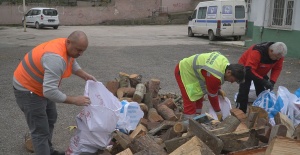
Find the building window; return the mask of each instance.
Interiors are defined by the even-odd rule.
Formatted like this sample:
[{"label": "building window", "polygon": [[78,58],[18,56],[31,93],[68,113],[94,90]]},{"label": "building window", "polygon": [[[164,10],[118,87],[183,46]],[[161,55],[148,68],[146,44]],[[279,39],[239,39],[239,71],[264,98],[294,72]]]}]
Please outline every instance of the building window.
[{"label": "building window", "polygon": [[271,25],[272,27],[285,28],[290,28],[292,24],[294,4],[294,0],[274,0],[273,9],[271,20]]}]

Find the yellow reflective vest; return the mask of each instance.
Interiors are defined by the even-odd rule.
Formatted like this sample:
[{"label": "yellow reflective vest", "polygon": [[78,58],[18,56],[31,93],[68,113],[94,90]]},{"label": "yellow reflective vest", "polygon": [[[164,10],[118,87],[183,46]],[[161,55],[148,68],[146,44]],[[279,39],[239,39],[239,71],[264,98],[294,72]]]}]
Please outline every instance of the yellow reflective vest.
[{"label": "yellow reflective vest", "polygon": [[229,63],[228,59],[220,53],[218,52],[210,52],[212,53],[207,53],[197,54],[184,59],[179,62],[179,65],[180,75],[186,91],[188,96],[191,101],[195,101],[203,97],[207,92],[205,81],[205,78],[202,76],[201,71],[203,69],[210,73],[217,78],[220,79],[222,85],[224,82],[224,78],[225,70]]}]

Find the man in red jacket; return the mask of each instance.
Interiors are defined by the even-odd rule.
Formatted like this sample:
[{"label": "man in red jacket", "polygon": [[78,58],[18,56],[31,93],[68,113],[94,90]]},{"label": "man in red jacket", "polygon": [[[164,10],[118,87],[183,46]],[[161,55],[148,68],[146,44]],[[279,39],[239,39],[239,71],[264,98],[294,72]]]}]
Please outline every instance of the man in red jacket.
[{"label": "man in red jacket", "polygon": [[[239,91],[236,102],[237,104],[237,108],[241,109],[245,113],[247,112],[248,96],[250,88],[251,81],[253,81],[255,88],[257,97],[262,91],[269,89],[271,92],[279,76],[282,69],[284,57],[287,53],[287,46],[282,42],[266,42],[258,44],[252,46],[246,51],[242,55],[239,60],[239,63],[245,66],[246,72],[245,82],[239,85]],[[268,74],[271,70],[270,77],[269,79]]]}]

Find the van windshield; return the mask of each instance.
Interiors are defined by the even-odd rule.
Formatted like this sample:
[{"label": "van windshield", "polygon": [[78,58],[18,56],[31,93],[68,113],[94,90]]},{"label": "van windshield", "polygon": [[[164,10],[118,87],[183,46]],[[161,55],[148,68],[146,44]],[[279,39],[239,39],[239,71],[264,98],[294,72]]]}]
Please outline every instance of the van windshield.
[{"label": "van windshield", "polygon": [[43,12],[44,15],[49,16],[57,16],[58,13],[57,10],[53,9],[44,9]]},{"label": "van windshield", "polygon": [[235,18],[237,19],[241,19],[245,18],[245,10],[244,6],[240,5],[241,6],[235,6]]}]

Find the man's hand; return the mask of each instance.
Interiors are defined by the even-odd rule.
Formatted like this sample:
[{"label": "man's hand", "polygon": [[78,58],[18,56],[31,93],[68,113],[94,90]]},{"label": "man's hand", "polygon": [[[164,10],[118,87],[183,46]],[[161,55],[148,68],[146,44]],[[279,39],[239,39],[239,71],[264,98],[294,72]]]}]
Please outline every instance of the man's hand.
[{"label": "man's hand", "polygon": [[270,91],[272,91],[274,87],[274,84],[268,80],[263,79],[263,85],[266,89],[270,89]]},{"label": "man's hand", "polygon": [[88,80],[92,80],[96,82],[97,80],[95,77],[89,74],[88,73],[85,77],[86,82]]},{"label": "man's hand", "polygon": [[226,96],[226,94],[223,90],[219,89],[218,91],[218,95],[221,95],[223,98],[224,100]]},{"label": "man's hand", "polygon": [[66,103],[75,104],[73,105],[82,106],[87,106],[91,104],[90,98],[86,96],[76,96],[74,97],[68,96],[65,102]]},{"label": "man's hand", "polygon": [[223,118],[222,111],[218,111],[220,112],[216,112],[217,116],[219,121],[222,121],[222,116]]}]

